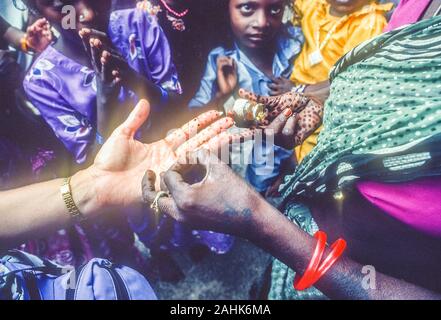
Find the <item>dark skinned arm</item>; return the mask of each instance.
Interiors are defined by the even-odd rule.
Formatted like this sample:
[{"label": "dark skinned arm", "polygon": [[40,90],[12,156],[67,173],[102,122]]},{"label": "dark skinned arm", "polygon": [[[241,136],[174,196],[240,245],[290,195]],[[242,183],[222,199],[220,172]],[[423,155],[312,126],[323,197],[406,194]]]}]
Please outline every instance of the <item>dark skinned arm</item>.
[{"label": "dark skinned arm", "polygon": [[[204,179],[199,183],[189,185],[184,178],[185,172],[192,169],[192,165],[176,165],[164,175],[163,182],[171,194],[171,198],[161,198],[159,204],[161,211],[169,215],[175,219],[197,229],[212,230],[219,232],[228,233],[248,239],[265,250],[300,274],[304,273],[310,261],[316,245],[316,240],[287,219],[283,214],[273,207],[269,203],[215,156],[206,151],[202,150],[196,154],[197,162],[205,168],[206,174]],[[362,272],[363,266],[347,256],[344,256],[314,285],[328,297],[332,299],[363,299],[373,300],[396,299],[441,299],[441,295],[410,283],[376,272],[376,290],[365,289],[362,285],[364,276]],[[143,182],[143,199],[149,203],[156,197],[154,173],[148,172]],[[331,251],[326,250],[325,256]]]},{"label": "dark skinned arm", "polygon": [[[441,295],[423,288],[377,272],[376,277],[376,290],[364,289],[362,285],[365,276],[362,272],[363,266],[347,257],[342,257],[315,286],[327,296],[332,299],[388,300],[393,299],[405,300],[410,299],[414,300],[427,299],[441,299]],[[289,266],[298,273],[303,274],[310,260],[316,245],[316,240],[301,230],[278,211],[261,198],[252,215],[252,223],[254,227],[249,239]],[[330,252],[328,248],[325,256]]]}]

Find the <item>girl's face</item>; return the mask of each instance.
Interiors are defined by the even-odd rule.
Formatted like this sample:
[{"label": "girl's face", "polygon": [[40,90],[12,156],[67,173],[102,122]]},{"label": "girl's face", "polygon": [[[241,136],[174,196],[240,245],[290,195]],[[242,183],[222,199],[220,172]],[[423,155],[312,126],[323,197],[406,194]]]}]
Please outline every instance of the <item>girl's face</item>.
[{"label": "girl's face", "polygon": [[75,31],[77,32],[83,28],[90,28],[105,31],[107,30],[109,16],[111,8],[111,0],[101,0],[97,1],[87,0],[35,0],[35,5],[38,11],[54,25],[58,26],[60,32],[63,32],[62,23],[64,17],[66,17],[69,12],[63,12],[63,8],[68,5],[73,7],[75,10]]},{"label": "girl's face", "polygon": [[342,16],[352,13],[356,11],[365,5],[371,2],[373,0],[327,0],[331,7],[334,12]]},{"label": "girl's face", "polygon": [[262,48],[269,45],[276,37],[282,25],[282,21],[285,5],[285,0],[230,0],[229,7],[230,12],[231,28],[236,39],[244,46],[251,49]]}]

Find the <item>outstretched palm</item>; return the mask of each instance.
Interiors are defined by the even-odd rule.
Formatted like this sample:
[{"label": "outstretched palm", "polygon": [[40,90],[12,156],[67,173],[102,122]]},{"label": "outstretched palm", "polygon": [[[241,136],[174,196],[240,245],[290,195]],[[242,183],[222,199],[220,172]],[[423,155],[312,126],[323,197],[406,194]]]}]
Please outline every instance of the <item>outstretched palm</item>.
[{"label": "outstretched palm", "polygon": [[183,126],[164,139],[151,144],[144,144],[134,138],[135,134],[149,116],[150,107],[148,101],[142,100],[123,124],[115,130],[99,152],[91,169],[92,173],[100,183],[96,191],[99,201],[107,205],[119,207],[142,202],[141,182],[146,170],[152,170],[157,175],[169,169],[179,157],[183,157],[188,153],[202,147],[213,149],[231,141],[235,137],[228,134],[226,130],[234,124],[231,118],[221,118],[221,114],[216,111],[207,112]]}]

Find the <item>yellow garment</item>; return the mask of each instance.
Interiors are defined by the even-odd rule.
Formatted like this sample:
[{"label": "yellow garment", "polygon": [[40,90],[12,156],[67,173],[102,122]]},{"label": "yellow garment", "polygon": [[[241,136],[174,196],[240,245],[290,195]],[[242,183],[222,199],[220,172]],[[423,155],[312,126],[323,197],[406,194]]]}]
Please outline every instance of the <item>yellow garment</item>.
[{"label": "yellow garment", "polygon": [[[379,5],[374,1],[355,12],[344,17],[335,17],[330,14],[330,4],[325,0],[295,0],[295,6],[296,16],[306,39],[302,51],[295,61],[294,70],[291,76],[291,80],[297,85],[310,85],[325,81],[329,78],[329,74],[332,68],[337,61],[348,52],[363,42],[381,34],[387,23],[385,14],[392,9],[393,3]],[[319,129],[312,135],[300,146],[296,148],[296,156],[299,163],[316,146]],[[320,43],[321,45],[324,41],[326,44],[321,51],[323,61],[315,65],[311,65],[310,58],[313,53],[318,51],[319,47],[317,44],[317,33],[319,25]],[[328,34],[332,34],[328,42],[325,41]]]}]

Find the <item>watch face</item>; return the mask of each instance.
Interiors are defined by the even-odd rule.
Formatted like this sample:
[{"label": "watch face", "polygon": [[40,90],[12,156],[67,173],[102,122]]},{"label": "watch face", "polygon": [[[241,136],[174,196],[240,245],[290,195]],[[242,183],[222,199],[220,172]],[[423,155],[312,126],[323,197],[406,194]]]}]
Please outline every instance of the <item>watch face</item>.
[{"label": "watch face", "polygon": [[65,184],[61,186],[60,190],[62,194],[70,193],[70,189],[68,184]]}]

